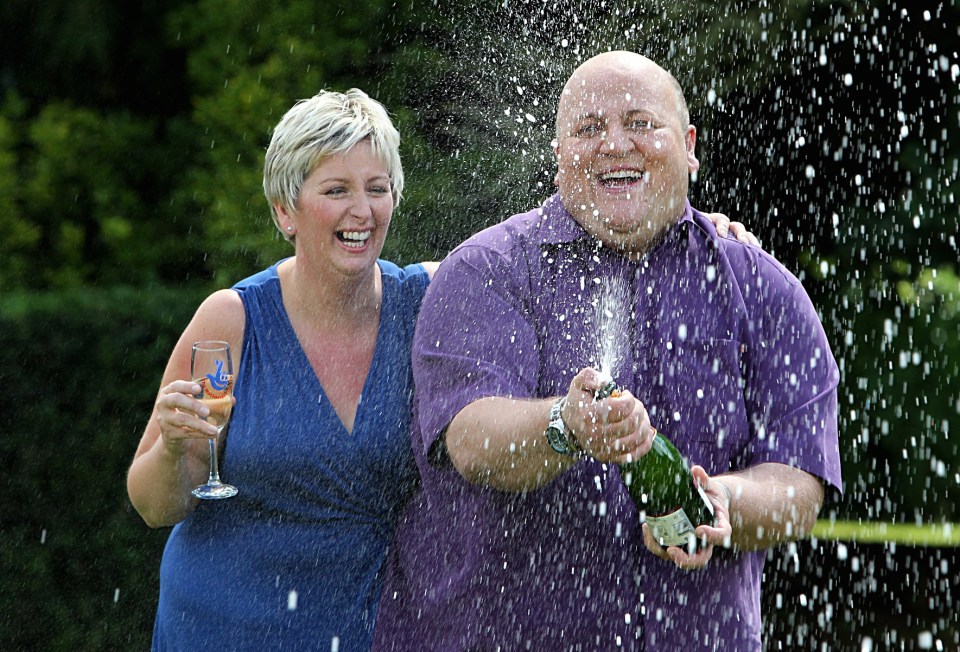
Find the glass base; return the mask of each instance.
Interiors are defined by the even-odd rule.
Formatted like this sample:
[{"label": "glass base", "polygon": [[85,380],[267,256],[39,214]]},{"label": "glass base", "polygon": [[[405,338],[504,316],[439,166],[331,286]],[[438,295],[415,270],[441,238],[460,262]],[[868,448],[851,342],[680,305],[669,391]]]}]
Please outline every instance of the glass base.
[{"label": "glass base", "polygon": [[231,485],[222,483],[209,483],[194,489],[191,493],[195,496],[201,499],[223,499],[235,496],[238,492],[237,488]]}]

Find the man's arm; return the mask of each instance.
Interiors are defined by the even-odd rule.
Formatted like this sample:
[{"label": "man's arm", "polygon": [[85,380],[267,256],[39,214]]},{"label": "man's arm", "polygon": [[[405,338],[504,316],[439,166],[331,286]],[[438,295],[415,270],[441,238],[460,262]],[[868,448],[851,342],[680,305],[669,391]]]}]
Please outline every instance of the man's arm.
[{"label": "man's arm", "polygon": [[824,489],[821,481],[813,475],[799,469],[778,463],[764,463],[733,474],[716,476],[707,482],[721,483],[730,492],[728,512],[732,531],[730,542],[735,549],[744,550],[762,549],[809,536],[824,501]]},{"label": "man's arm", "polygon": [[[523,491],[543,486],[574,465],[579,457],[555,452],[544,435],[551,407],[556,399],[523,400],[501,397],[491,397],[478,400],[466,406],[452,420],[445,434],[446,447],[453,465],[468,482],[507,491]],[[595,369],[585,368],[571,382],[562,416],[572,438],[583,453],[602,462],[620,463],[639,458],[651,449],[654,432],[643,404],[628,392],[599,401],[594,400],[594,392],[602,386],[605,379]]]},{"label": "man's arm", "polygon": [[[716,507],[716,527],[700,526],[696,533],[712,544],[746,551],[766,548],[808,536],[823,504],[826,485],[841,491],[837,423],[837,391],[839,371],[816,310],[797,279],[767,254],[753,248],[728,249],[733,270],[743,276],[741,287],[755,335],[748,364],[744,395],[748,417],[758,431],[766,431],[766,437],[751,436],[743,452],[743,468],[712,477],[702,468],[695,466],[691,471]],[[712,545],[691,556],[679,549],[664,551],[645,532],[645,542],[651,551],[684,567],[695,568],[706,564],[712,553]]]},{"label": "man's arm", "polygon": [[689,570],[705,566],[712,557],[714,546],[731,548],[737,551],[749,551],[767,548],[809,536],[824,501],[824,490],[821,481],[813,475],[799,469],[778,463],[763,463],[739,472],[710,477],[701,466],[693,466],[691,470],[694,477],[714,505],[716,522],[713,526],[701,525],[695,530],[697,537],[709,544],[692,554],[678,547],[663,548],[656,541],[646,525],[642,526],[645,546],[656,555]]},{"label": "man's arm", "polygon": [[543,434],[547,426],[550,407],[554,399],[542,400],[521,400],[499,397],[491,397],[478,400],[465,407],[451,422],[445,434],[446,447],[453,465],[468,482],[508,491],[519,491],[536,488],[551,481],[575,463],[578,458],[557,453],[551,448]]}]

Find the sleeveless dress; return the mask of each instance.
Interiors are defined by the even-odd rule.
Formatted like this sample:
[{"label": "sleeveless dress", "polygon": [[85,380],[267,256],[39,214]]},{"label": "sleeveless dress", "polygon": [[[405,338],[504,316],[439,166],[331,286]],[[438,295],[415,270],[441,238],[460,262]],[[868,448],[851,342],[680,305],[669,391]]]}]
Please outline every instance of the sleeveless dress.
[{"label": "sleeveless dress", "polygon": [[276,265],[235,285],[245,305],[246,322],[240,367],[236,372],[236,405],[230,422],[220,469],[223,480],[237,486],[240,494],[226,501],[201,501],[193,513],[172,529],[161,561],[159,605],[153,635],[153,650],[334,650],[340,652],[369,649],[383,577],[383,568],[399,512],[419,480],[410,445],[409,425],[412,388],[410,353],[415,320],[429,278],[420,264],[401,268],[382,259],[383,299],[375,352],[351,433],[347,432],[330,404],[297,339],[284,308]]}]

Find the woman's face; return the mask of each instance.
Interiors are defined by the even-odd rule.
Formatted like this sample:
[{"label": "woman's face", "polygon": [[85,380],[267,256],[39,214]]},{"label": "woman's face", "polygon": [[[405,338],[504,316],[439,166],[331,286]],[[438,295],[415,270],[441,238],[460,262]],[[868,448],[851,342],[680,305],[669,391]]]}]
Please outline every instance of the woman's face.
[{"label": "woman's face", "polygon": [[381,253],[390,222],[394,205],[390,178],[385,164],[374,155],[369,140],[363,140],[346,152],[328,157],[315,167],[303,183],[295,211],[289,212],[277,207],[282,229],[294,228],[297,257],[304,256],[322,266],[328,266],[348,274],[362,272],[372,269]]}]

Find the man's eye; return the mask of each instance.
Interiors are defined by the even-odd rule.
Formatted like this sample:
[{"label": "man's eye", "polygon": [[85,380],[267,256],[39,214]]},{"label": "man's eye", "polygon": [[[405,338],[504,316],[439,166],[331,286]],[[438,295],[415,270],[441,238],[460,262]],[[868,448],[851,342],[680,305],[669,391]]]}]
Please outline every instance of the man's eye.
[{"label": "man's eye", "polygon": [[575,135],[579,137],[592,137],[600,134],[602,130],[599,125],[592,124],[588,125],[584,125],[580,127],[576,130]]},{"label": "man's eye", "polygon": [[648,130],[654,128],[653,122],[643,119],[638,119],[630,122],[630,129],[638,131],[643,131]]}]

